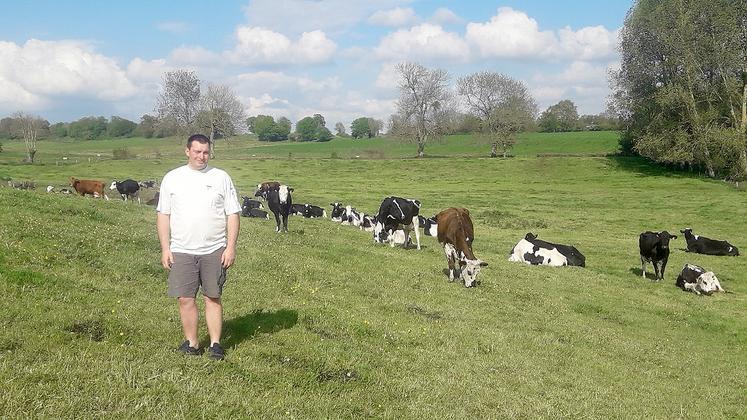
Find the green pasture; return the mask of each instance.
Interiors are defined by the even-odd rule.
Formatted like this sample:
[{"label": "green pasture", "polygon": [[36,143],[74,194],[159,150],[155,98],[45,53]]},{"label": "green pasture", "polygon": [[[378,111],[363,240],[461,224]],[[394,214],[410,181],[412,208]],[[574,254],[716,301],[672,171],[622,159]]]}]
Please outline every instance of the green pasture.
[{"label": "green pasture", "polygon": [[[112,161],[111,152],[121,141],[77,142],[41,153],[42,165],[18,164],[16,144],[4,143],[0,159],[0,176],[37,181],[35,192],[0,188],[0,295],[0,413],[7,418],[43,417],[406,418],[743,418],[747,416],[747,288],[744,257],[715,257],[685,253],[683,237],[674,240],[664,282],[641,278],[636,236],[644,230],[678,230],[690,226],[699,234],[727,240],[747,251],[747,195],[731,185],[685,173],[671,173],[633,158],[536,156],[548,153],[602,154],[615,151],[615,137],[607,133],[577,133],[566,135],[533,135],[516,145],[512,159],[486,159],[457,137],[426,148],[427,154],[450,158],[410,159],[415,146],[371,140],[384,155],[349,159],[359,145],[353,140],[316,144],[219,144],[214,165],[229,171],[242,195],[262,180],[278,179],[294,187],[294,201],[323,205],[336,200],[373,213],[384,196],[393,194],[421,199],[427,217],[449,206],[468,207],[475,225],[475,255],[489,263],[481,274],[479,287],[468,289],[446,280],[444,254],[434,238],[421,236],[422,251],[375,245],[368,233],[324,219],[291,218],[289,234],[274,234],[274,222],[242,218],[237,264],[230,271],[224,296],[226,361],[213,363],[207,357],[187,358],[173,352],[182,340],[176,303],[165,295],[165,273],[160,266],[154,209],[143,205],[44,193],[43,185],[65,185],[68,177],[158,179],[185,160],[177,140],[128,140],[137,154],[161,145],[159,156]],[[529,231],[548,241],[572,244],[586,255],[587,268],[532,267],[506,261],[512,246]],[[675,288],[675,276],[687,261],[713,270],[729,293],[703,297]],[[58,151],[74,158],[60,165],[49,159]],[[208,335],[201,325],[203,346]]]}]

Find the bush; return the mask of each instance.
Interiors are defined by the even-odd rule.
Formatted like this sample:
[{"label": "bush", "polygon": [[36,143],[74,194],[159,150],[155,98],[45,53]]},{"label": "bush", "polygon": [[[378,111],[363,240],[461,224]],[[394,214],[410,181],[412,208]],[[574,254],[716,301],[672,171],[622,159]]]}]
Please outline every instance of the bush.
[{"label": "bush", "polygon": [[112,153],[113,157],[113,159],[118,160],[124,160],[131,159],[135,157],[135,155],[131,154],[127,148],[123,146],[123,148],[114,149]]}]

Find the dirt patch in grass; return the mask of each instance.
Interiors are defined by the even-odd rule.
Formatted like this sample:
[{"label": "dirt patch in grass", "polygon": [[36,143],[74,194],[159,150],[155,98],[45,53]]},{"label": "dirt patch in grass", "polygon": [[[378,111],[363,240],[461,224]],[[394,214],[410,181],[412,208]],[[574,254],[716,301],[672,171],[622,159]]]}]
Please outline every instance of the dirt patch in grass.
[{"label": "dirt patch in grass", "polygon": [[439,320],[443,318],[442,313],[435,311],[429,311],[419,307],[416,305],[408,305],[407,307],[408,311],[414,314],[419,315],[431,320]]},{"label": "dirt patch in grass", "polygon": [[321,382],[320,383],[333,381],[340,382],[346,382],[353,381],[359,378],[359,374],[355,370],[344,368],[321,368],[317,373],[316,378],[317,382]]},{"label": "dirt patch in grass", "polygon": [[106,331],[104,323],[100,320],[89,320],[85,321],[74,323],[64,328],[64,330],[75,334],[81,338],[87,338],[93,341],[98,342],[103,341],[106,335]]},{"label": "dirt patch in grass", "polygon": [[548,224],[544,220],[537,218],[518,216],[509,212],[498,210],[487,210],[476,213],[475,217],[476,221],[478,221],[489,226],[507,229],[530,229],[547,228]]},{"label": "dirt patch in grass", "polygon": [[302,323],[305,329],[319,336],[324,339],[334,339],[339,337],[338,333],[331,331],[323,326],[313,317],[306,316],[302,318]]}]

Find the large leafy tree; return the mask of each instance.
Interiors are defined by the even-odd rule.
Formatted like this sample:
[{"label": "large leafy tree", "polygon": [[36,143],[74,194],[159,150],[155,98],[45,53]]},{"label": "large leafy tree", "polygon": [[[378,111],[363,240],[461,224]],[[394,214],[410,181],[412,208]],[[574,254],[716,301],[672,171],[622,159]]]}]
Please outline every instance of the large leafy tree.
[{"label": "large leafy tree", "polygon": [[397,65],[396,69],[399,76],[399,90],[400,94],[397,104],[397,112],[390,120],[390,131],[394,134],[417,143],[417,157],[423,157],[426,144],[435,137],[437,137],[446,130],[446,122],[452,96],[449,87],[449,74],[443,69],[429,69],[417,63],[409,62],[404,62]]},{"label": "large leafy tree", "polygon": [[538,124],[541,131],[548,132],[564,132],[576,130],[578,127],[579,117],[575,103],[570,100],[566,99],[560,101],[556,104],[549,107],[541,114],[538,120]]},{"label": "large leafy tree", "polygon": [[278,141],[287,140],[291,129],[291,121],[284,117],[280,117],[277,122],[276,122],[272,116],[260,115],[247,118],[247,128],[257,136],[260,141]]},{"label": "large leafy tree", "polygon": [[516,134],[527,129],[532,124],[537,113],[537,104],[524,83],[499,73],[485,71],[472,74],[459,79],[457,84],[459,93],[464,99],[470,113],[481,120],[483,135],[491,145],[491,157],[497,156],[498,149],[501,149],[503,156],[507,156],[508,152],[515,142]]},{"label": "large leafy tree", "polygon": [[745,136],[747,128],[747,2],[743,0],[638,0],[628,14],[621,32],[621,69],[613,78],[614,88],[613,105],[627,126],[620,142],[624,151],[638,153],[660,162],[674,163],[702,168],[708,176],[714,177],[721,174],[738,181],[747,175],[747,158]]},{"label": "large leafy tree", "polygon": [[314,114],[314,116],[306,117],[300,120],[296,124],[296,135],[299,141],[315,141],[322,142],[331,140],[333,137],[332,133],[328,130],[324,124],[325,120],[321,114]]},{"label": "large leafy tree", "polygon": [[107,135],[110,137],[127,137],[132,136],[138,125],[134,122],[124,118],[116,116],[112,116],[108,124],[107,129]]}]

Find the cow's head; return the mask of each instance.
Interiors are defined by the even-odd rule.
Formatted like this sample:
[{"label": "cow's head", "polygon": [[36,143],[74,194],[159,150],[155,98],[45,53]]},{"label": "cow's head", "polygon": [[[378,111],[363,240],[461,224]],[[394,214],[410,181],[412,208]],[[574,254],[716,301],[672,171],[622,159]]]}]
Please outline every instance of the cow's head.
[{"label": "cow's head", "polygon": [[660,244],[662,248],[669,248],[669,243],[671,239],[677,239],[677,237],[678,236],[669,234],[667,231],[663,231],[657,234]]},{"label": "cow's head", "polygon": [[687,235],[689,233],[691,236],[692,234],[692,229],[690,228],[685,228],[679,231],[682,232],[680,233]]},{"label": "cow's head", "polygon": [[110,190],[116,190],[117,188],[117,181],[115,180],[111,183],[110,188]]},{"label": "cow's head", "polygon": [[75,186],[79,181],[78,179],[74,177],[70,177],[70,185],[71,187],[75,187]]},{"label": "cow's head", "polygon": [[696,289],[701,293],[708,295],[718,291],[725,291],[721,286],[719,281],[713,272],[709,271],[700,275],[697,280]]},{"label": "cow's head", "polygon": [[585,267],[585,256],[573,246],[569,246],[568,254],[563,253],[567,260],[567,265],[574,266]]},{"label": "cow's head", "polygon": [[336,202],[330,204],[331,207],[332,205],[331,216],[329,216],[333,219],[341,219],[343,214],[344,210],[342,203]]},{"label": "cow's head", "polygon": [[530,242],[536,239],[537,237],[538,236],[530,232],[526,234],[524,239]]},{"label": "cow's head", "polygon": [[380,243],[387,243],[389,240],[389,236],[390,236],[389,232],[385,227],[383,223],[377,221],[374,227],[373,234],[373,238],[375,242]]},{"label": "cow's head", "polygon": [[481,268],[489,264],[479,259],[472,260],[467,258],[463,258],[459,260],[460,266],[460,276],[463,282],[465,287],[471,287],[475,286],[477,277],[481,270]]}]

